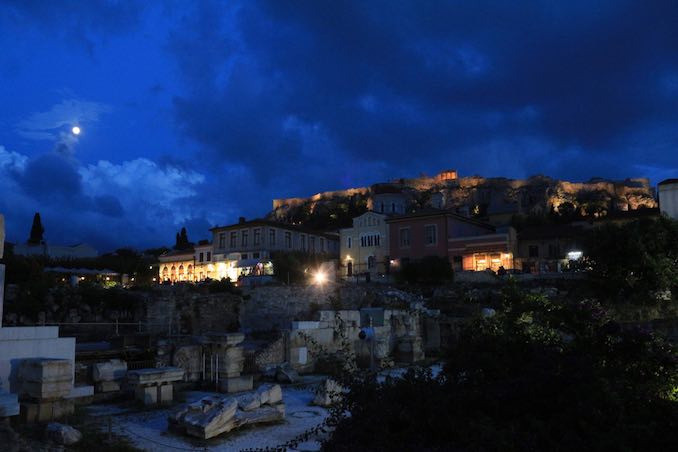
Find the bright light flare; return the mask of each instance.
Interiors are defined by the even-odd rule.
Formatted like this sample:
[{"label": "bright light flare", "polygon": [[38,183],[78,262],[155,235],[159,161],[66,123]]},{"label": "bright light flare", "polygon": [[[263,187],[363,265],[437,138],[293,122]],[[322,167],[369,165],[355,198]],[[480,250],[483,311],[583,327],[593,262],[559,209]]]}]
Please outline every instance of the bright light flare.
[{"label": "bright light flare", "polygon": [[567,253],[567,255],[569,260],[577,260],[581,259],[583,255],[582,251],[571,251]]},{"label": "bright light flare", "polygon": [[81,131],[80,127],[76,126],[73,126],[72,129],[72,133],[77,136],[78,135],[82,132]]},{"label": "bright light flare", "polygon": [[319,270],[313,275],[313,279],[315,283],[315,284],[322,285],[326,283],[328,279],[327,275],[324,271],[320,270]]}]

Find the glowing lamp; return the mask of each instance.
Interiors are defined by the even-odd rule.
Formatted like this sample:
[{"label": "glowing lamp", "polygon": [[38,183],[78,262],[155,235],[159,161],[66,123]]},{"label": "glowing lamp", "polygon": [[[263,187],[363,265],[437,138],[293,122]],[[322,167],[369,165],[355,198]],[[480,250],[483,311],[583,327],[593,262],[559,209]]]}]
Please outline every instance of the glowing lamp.
[{"label": "glowing lamp", "polygon": [[327,277],[326,273],[320,270],[315,273],[313,277],[314,281],[316,284],[321,285],[327,282]]}]

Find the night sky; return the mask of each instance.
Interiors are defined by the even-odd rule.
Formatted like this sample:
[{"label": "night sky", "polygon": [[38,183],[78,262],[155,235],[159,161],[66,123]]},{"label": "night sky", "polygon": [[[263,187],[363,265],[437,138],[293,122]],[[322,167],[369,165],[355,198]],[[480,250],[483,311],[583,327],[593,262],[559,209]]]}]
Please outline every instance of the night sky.
[{"label": "night sky", "polygon": [[[305,195],[455,168],[463,175],[523,177],[539,173],[566,179],[649,177],[653,184],[678,173],[678,1],[375,1],[207,1],[129,2],[0,0],[0,213],[5,213],[9,241],[26,241],[33,214],[40,211],[49,244],[89,242],[103,252],[125,245],[141,248],[173,244],[174,233],[185,224],[192,240],[208,237],[208,227],[266,214],[273,198]],[[70,132],[75,124],[83,130],[78,137]]]}]

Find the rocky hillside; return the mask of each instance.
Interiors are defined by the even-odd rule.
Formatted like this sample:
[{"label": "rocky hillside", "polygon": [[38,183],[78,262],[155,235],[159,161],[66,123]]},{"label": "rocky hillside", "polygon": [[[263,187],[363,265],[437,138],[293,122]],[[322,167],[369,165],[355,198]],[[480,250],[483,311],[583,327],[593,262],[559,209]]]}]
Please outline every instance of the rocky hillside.
[{"label": "rocky hillside", "polygon": [[319,193],[307,198],[277,199],[273,201],[273,209],[266,218],[322,229],[331,229],[351,226],[351,219],[372,207],[372,198],[382,192],[397,193],[405,199],[410,211],[429,206],[452,209],[461,214],[489,220],[501,217],[509,219],[513,215],[543,215],[553,212],[568,216],[599,217],[615,212],[657,207],[654,190],[648,179],[638,178],[614,181],[597,178],[581,183],[560,180],[545,176],[535,176],[527,179],[489,178],[475,176],[460,178],[444,177],[442,173],[435,177],[423,177],[412,179],[399,179],[385,183],[339,191]]}]

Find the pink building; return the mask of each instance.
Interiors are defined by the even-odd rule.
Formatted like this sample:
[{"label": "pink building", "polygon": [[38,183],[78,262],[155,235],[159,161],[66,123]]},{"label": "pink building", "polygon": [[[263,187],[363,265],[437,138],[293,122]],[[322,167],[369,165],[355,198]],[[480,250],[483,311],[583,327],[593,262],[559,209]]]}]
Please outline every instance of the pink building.
[{"label": "pink building", "polygon": [[390,240],[390,256],[394,266],[416,261],[428,256],[436,256],[448,258],[455,271],[467,270],[480,271],[490,268],[496,271],[501,265],[506,269],[513,269],[513,255],[516,242],[515,232],[511,227],[498,232],[493,226],[457,214],[446,210],[427,209],[414,213],[388,219]]}]

